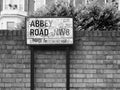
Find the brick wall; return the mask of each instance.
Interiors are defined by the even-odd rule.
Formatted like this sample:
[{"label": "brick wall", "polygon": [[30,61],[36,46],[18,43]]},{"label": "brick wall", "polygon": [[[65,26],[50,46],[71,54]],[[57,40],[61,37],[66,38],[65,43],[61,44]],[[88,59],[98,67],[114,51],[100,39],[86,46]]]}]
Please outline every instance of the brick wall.
[{"label": "brick wall", "polygon": [[35,85],[36,89],[34,90],[67,90],[65,89],[66,85],[66,68],[65,70],[66,64],[66,60],[65,53],[64,51],[54,50],[56,51],[52,50],[41,50],[39,51],[40,50],[36,51],[35,56],[36,63],[35,68],[36,68],[35,71],[36,71],[35,74],[35,78],[36,76],[35,81],[36,82]]},{"label": "brick wall", "polygon": [[93,32],[89,32],[85,31],[87,32],[77,32],[77,33],[73,50],[72,48],[71,51],[71,90],[120,90],[120,32],[96,32],[98,31]]},{"label": "brick wall", "polygon": [[[70,74],[71,72],[70,79],[70,90],[120,90],[120,38],[120,32],[114,31],[113,32],[109,31],[110,32],[104,31],[103,32],[97,31],[94,32],[90,31],[78,31],[76,32],[75,33],[75,41],[74,45],[70,48]],[[0,31],[0,90],[30,90],[30,49],[25,43],[25,31],[2,31],[4,30]],[[48,48],[44,47],[44,49],[40,47],[35,49],[35,90],[66,90],[66,53],[64,49],[65,48],[60,49],[52,47]]]},{"label": "brick wall", "polygon": [[28,47],[29,46],[26,46],[25,42],[24,31],[0,31],[0,90],[30,90],[30,51]]}]

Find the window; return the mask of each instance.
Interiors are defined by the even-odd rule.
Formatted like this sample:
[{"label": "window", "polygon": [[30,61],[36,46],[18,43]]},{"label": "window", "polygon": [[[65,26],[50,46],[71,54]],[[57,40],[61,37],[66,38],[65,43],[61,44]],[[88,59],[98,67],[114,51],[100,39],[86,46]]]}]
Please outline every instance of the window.
[{"label": "window", "polygon": [[12,22],[7,22],[7,29],[10,30],[15,28],[14,25],[16,23]]},{"label": "window", "polygon": [[24,0],[3,0],[3,9],[6,10],[19,10],[24,11]]}]

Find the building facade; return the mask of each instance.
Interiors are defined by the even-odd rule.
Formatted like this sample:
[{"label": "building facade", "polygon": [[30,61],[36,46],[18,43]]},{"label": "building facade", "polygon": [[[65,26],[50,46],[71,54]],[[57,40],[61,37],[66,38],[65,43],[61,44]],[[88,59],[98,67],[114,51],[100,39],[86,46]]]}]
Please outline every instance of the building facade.
[{"label": "building facade", "polygon": [[[36,10],[44,5],[49,5],[49,6],[53,4],[54,3],[61,1],[63,1],[61,0],[0,0],[0,29],[17,29],[17,28],[22,21],[26,19],[24,18],[29,15],[34,11],[36,11]],[[74,6],[78,6],[80,4],[87,4],[93,2],[91,1],[95,1],[94,0],[62,0],[67,2],[69,3],[72,2]],[[119,7],[120,0],[95,0],[96,1],[99,2],[100,5],[104,5],[105,3],[109,3],[113,2],[117,4],[118,6],[119,11],[120,9],[120,5]]]},{"label": "building facade", "polygon": [[34,5],[33,7],[33,5],[34,1],[32,0],[0,0],[0,5],[1,3],[0,8],[0,29],[16,29],[18,27],[19,23],[21,23],[25,18],[27,16],[32,12],[33,12]]}]

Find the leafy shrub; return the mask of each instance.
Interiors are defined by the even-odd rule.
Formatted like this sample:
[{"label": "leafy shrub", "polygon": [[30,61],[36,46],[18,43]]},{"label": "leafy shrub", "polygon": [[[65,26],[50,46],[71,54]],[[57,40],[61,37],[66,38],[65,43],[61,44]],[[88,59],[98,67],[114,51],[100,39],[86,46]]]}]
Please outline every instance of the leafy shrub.
[{"label": "leafy shrub", "polygon": [[106,5],[103,7],[102,7],[97,4],[93,3],[94,4],[84,6],[84,8],[78,10],[77,13],[76,18],[75,16],[76,20],[77,23],[76,24],[77,27],[81,27],[81,29],[86,30],[118,30],[119,26],[120,17],[120,13],[112,4]]},{"label": "leafy shrub", "polygon": [[50,7],[44,6],[43,8],[39,8],[38,10],[33,13],[34,14],[30,16],[35,17],[72,17],[74,14],[74,9],[73,5],[69,4],[66,2],[59,2],[55,4],[54,4]]},{"label": "leafy shrub", "polygon": [[28,17],[73,17],[74,19],[74,24],[75,30],[119,30],[120,22],[119,24],[120,18],[120,13],[113,4],[109,4],[104,6],[105,7],[101,7],[98,3],[94,2],[87,5],[79,5],[79,7],[75,7],[71,4],[69,4],[65,2],[59,2],[61,3],[53,4],[51,7],[45,6],[41,8],[40,8],[31,15]]}]

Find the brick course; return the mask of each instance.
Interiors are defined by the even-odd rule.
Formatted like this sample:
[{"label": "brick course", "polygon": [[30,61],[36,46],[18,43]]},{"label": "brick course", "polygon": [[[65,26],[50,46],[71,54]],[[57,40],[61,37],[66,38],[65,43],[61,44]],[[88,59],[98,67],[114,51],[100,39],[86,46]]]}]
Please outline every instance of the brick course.
[{"label": "brick course", "polygon": [[26,46],[25,41],[25,31],[0,31],[0,90],[30,90],[30,77],[29,77],[25,77],[29,75],[30,76],[30,51],[28,46]]},{"label": "brick course", "polygon": [[120,58],[119,57],[119,50],[120,50],[119,46],[120,38],[119,40],[120,34],[120,32],[112,31],[114,32],[108,31],[101,31],[103,32],[98,31],[92,32],[94,31],[85,31],[87,32],[83,32],[75,33],[78,35],[75,35],[81,39],[76,40],[76,41],[72,50],[71,51],[71,88],[73,88],[73,90],[78,90],[76,89],[83,90],[118,90],[120,89],[119,82],[116,80],[119,80],[120,76],[118,70],[119,72],[119,63],[118,63]]},{"label": "brick course", "polygon": [[[70,49],[70,90],[119,90],[120,88],[120,36],[120,32],[116,31],[75,31],[75,42],[73,46]],[[1,30],[0,33],[0,90],[30,90],[30,50],[29,46],[26,45],[25,36],[25,31],[23,30],[19,31],[15,31]],[[61,51],[59,48],[50,47],[50,48],[39,49],[39,48],[35,49],[35,90],[66,90],[66,52],[64,47]]]}]

